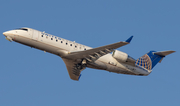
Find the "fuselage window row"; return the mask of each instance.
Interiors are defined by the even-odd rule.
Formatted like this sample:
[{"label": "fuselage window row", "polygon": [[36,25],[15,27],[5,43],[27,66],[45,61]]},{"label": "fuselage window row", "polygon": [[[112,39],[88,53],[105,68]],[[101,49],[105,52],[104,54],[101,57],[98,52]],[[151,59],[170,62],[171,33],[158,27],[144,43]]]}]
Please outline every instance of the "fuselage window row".
[{"label": "fuselage window row", "polygon": [[[56,38],[55,36],[56,42],[58,42],[57,36]],[[43,35],[40,36],[43,37]],[[45,37],[48,38],[48,36]],[[53,38],[50,39],[53,40]],[[60,37],[59,40],[61,40]]]},{"label": "fuselage window row", "polygon": [[[53,36],[47,34],[42,34],[41,37],[45,37],[43,36],[46,35],[46,38],[48,38],[48,36],[52,37],[51,40],[53,40],[53,37]],[[56,40],[57,43],[59,41],[57,40],[62,40],[62,39],[58,37],[54,37]],[[79,49],[82,49],[80,45]],[[75,47],[76,48],[77,48],[76,44]],[[63,41],[60,42],[63,43]],[[68,43],[65,44],[68,45]],[[69,45],[72,46],[72,44]],[[86,50],[86,48],[83,49]]]}]

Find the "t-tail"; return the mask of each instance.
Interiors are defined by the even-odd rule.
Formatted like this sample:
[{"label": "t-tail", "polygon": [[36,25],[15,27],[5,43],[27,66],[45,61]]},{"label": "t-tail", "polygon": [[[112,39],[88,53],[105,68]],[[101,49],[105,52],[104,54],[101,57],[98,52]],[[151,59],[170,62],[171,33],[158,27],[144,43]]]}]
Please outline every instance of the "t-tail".
[{"label": "t-tail", "polygon": [[157,52],[155,51],[151,51],[149,52],[138,59],[137,60],[135,64],[140,66],[148,70],[152,70],[157,63],[159,62],[160,63],[164,57],[170,54],[176,52],[174,51],[165,51]]}]

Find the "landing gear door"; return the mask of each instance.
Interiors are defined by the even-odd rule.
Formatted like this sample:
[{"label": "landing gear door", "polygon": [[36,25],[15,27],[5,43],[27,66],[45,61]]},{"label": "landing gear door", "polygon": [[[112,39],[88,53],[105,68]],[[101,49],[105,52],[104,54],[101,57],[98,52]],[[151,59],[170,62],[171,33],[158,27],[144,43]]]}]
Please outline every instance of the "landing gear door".
[{"label": "landing gear door", "polygon": [[32,39],[34,40],[38,40],[39,36],[39,32],[35,30],[33,30]]}]

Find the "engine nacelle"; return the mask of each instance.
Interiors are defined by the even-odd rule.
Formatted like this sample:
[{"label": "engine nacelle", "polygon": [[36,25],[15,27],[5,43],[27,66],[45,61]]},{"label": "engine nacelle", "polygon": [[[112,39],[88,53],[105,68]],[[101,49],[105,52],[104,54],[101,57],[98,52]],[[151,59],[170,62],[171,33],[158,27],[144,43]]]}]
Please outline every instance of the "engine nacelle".
[{"label": "engine nacelle", "polygon": [[118,62],[127,62],[135,64],[136,60],[131,57],[127,54],[123,52],[116,50],[115,50],[112,55]]}]

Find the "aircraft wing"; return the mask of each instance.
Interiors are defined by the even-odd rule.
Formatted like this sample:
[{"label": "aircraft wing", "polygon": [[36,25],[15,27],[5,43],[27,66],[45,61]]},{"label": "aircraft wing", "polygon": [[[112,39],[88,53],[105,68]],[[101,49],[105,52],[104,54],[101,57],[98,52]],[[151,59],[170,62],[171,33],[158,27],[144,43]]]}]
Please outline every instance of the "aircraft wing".
[{"label": "aircraft wing", "polygon": [[80,59],[84,58],[90,62],[92,62],[96,60],[100,57],[109,53],[113,51],[113,50],[123,46],[129,44],[133,36],[130,37],[130,38],[123,42],[119,42],[112,44],[108,45],[95,48],[83,51],[70,52],[66,57],[66,58],[75,59]]},{"label": "aircraft wing", "polygon": [[[64,62],[66,65],[66,67],[68,71],[69,75],[72,80],[77,80],[78,81],[81,75],[80,73],[82,73],[80,72],[86,68],[84,67],[83,66],[78,64],[77,62],[63,58],[62,58]],[[79,67],[81,68],[78,68]]]},{"label": "aircraft wing", "polygon": [[83,51],[70,52],[68,55],[63,58],[62,58],[64,62],[66,65],[69,75],[71,79],[76,80],[78,81],[81,75],[81,71],[85,69],[87,65],[83,64],[83,61],[80,62],[75,60],[79,59],[83,59],[83,60],[85,59],[90,62],[93,62],[98,59],[98,58],[111,52],[115,49],[125,45],[129,44],[133,36],[132,36],[124,42],[119,42],[112,44],[100,47],[98,47],[96,48]]}]

